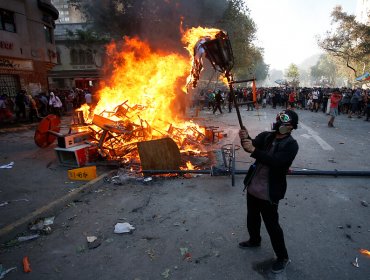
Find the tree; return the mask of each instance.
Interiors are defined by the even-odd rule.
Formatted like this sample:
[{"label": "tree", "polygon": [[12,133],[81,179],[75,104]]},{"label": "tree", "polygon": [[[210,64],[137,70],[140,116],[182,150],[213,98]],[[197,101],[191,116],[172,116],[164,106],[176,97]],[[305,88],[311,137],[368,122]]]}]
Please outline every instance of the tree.
[{"label": "tree", "polygon": [[287,78],[290,85],[294,87],[298,87],[299,83],[299,73],[298,66],[292,63],[292,64],[289,65],[288,69],[286,69],[285,77]]},{"label": "tree", "polygon": [[263,80],[266,78],[268,71],[268,65],[263,62],[263,50],[253,45],[252,42],[255,38],[256,30],[255,24],[249,16],[249,11],[244,1],[240,0],[229,0],[227,8],[224,13],[223,16],[216,26],[217,27],[225,30],[228,32],[233,49],[235,60],[234,71],[236,76],[240,77],[241,79],[250,78],[254,76],[259,80]]},{"label": "tree", "polygon": [[325,55],[321,55],[319,59],[315,65],[311,67],[311,75],[313,79],[314,79],[316,84],[320,84],[323,86],[327,85],[334,86],[337,75],[337,68],[335,64],[330,58],[329,56],[324,54]]},{"label": "tree", "polygon": [[327,31],[325,38],[318,40],[318,45],[331,55],[338,58],[341,63],[345,63],[345,65],[353,71],[354,78],[360,73],[363,73],[365,69],[369,67],[370,59],[370,26],[357,22],[354,15],[350,15],[343,11],[341,6],[336,6],[331,14],[332,20],[332,25],[336,24],[336,28],[334,32]]}]

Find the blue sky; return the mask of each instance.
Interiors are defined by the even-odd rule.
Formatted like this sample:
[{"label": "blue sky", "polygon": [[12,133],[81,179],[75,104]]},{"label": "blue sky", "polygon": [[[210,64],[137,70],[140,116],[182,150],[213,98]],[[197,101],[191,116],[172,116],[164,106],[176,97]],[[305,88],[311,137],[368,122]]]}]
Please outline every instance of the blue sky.
[{"label": "blue sky", "polygon": [[270,69],[277,69],[284,70],[292,63],[299,64],[307,58],[315,54],[322,52],[317,45],[317,35],[324,35],[326,31],[330,29],[331,18],[330,15],[333,9],[337,5],[341,5],[344,11],[351,14],[356,14],[356,8],[357,0],[257,0],[245,0],[246,3],[250,10],[250,14],[257,26],[257,39],[256,44],[264,49],[264,54],[265,62],[270,65]]}]

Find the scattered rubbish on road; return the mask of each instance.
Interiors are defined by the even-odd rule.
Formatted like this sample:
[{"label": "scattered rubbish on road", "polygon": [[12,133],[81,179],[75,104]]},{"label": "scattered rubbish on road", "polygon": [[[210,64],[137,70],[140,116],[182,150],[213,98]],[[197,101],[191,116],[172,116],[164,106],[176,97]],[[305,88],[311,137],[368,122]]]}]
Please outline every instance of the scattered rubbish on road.
[{"label": "scattered rubbish on road", "polygon": [[369,206],[368,202],[367,202],[363,200],[362,199],[361,204],[362,206],[367,207]]},{"label": "scattered rubbish on road", "polygon": [[184,256],[183,260],[189,261],[189,263],[192,259],[192,257],[191,253],[187,252]]},{"label": "scattered rubbish on road", "polygon": [[345,235],[347,239],[352,240],[353,240],[350,234],[347,234]]},{"label": "scattered rubbish on road", "polygon": [[145,177],[143,181],[145,182],[149,182],[153,180],[153,178],[151,177],[146,177],[146,179]]},{"label": "scattered rubbish on road", "polygon": [[155,259],[155,251],[152,249],[148,249],[146,252],[152,261],[153,260]]},{"label": "scattered rubbish on road", "polygon": [[26,273],[30,273],[32,271],[30,265],[29,259],[28,256],[25,256],[23,259],[23,271]]},{"label": "scattered rubbish on road", "polygon": [[352,265],[358,268],[359,268],[358,258],[356,257],[354,261],[353,260]]},{"label": "scattered rubbish on road", "polygon": [[170,269],[167,268],[161,275],[166,279],[169,278]]},{"label": "scattered rubbish on road", "polygon": [[74,220],[77,216],[78,215],[74,215],[68,218],[69,221]]},{"label": "scattered rubbish on road", "polygon": [[90,249],[94,249],[100,246],[102,242],[101,238],[99,238],[95,236],[87,236],[88,248]]},{"label": "scattered rubbish on road", "polygon": [[51,230],[50,224],[51,226],[54,222],[55,217],[53,215],[52,217],[42,218],[38,219],[29,226],[29,228],[31,231],[35,231],[47,234],[51,233],[52,229]]},{"label": "scattered rubbish on road", "polygon": [[39,238],[41,236],[38,234],[33,234],[35,235],[21,236],[17,238],[18,242],[23,242]]},{"label": "scattered rubbish on road", "polygon": [[180,249],[181,255],[183,256],[183,260],[191,261],[192,259],[191,253],[189,252],[188,248],[184,247],[183,247],[181,248]]},{"label": "scattered rubbish on road", "polygon": [[188,254],[188,248],[184,247],[180,248],[181,255],[184,256],[187,252]]},{"label": "scattered rubbish on road", "polygon": [[77,253],[84,253],[86,250],[87,249],[85,245],[81,245],[77,247],[76,250]]},{"label": "scattered rubbish on road", "polygon": [[14,164],[14,162],[10,162],[9,164],[2,165],[1,164],[0,169],[9,169],[13,168]]},{"label": "scattered rubbish on road", "polygon": [[126,222],[124,223],[118,223],[115,225],[114,232],[115,233],[119,234],[124,233],[129,233],[133,231],[134,229],[135,231],[135,227],[134,227],[130,224]]},{"label": "scattered rubbish on road", "polygon": [[343,229],[345,227],[341,226],[338,226],[339,229]]},{"label": "scattered rubbish on road", "polygon": [[27,199],[15,199],[17,200],[4,201],[0,203],[0,207],[2,207],[14,202],[18,202],[22,201],[29,202],[29,200]]},{"label": "scattered rubbish on road", "polygon": [[88,236],[86,237],[88,242],[90,243],[95,241],[96,239],[97,241],[97,237],[95,236]]},{"label": "scattered rubbish on road", "polygon": [[16,267],[12,267],[8,269],[5,269],[0,263],[0,279],[3,279],[4,278],[6,274],[10,273],[12,271],[17,269]]}]

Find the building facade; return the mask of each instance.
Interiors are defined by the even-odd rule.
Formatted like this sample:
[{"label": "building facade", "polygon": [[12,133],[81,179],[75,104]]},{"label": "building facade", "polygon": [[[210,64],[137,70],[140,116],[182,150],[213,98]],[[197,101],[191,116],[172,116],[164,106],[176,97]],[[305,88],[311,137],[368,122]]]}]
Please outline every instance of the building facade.
[{"label": "building facade", "polygon": [[68,3],[68,0],[51,0],[52,3],[59,12],[59,17],[56,23],[77,23],[86,22],[85,18],[76,7],[73,6]]},{"label": "building facade", "polygon": [[54,66],[57,62],[57,55],[54,36],[55,20],[58,20],[58,10],[51,4],[50,0],[9,0],[5,1],[0,1],[0,93],[14,97],[18,91],[22,89],[33,95],[37,94],[42,91],[47,91],[49,87],[48,82],[48,73]]},{"label": "building facade", "polygon": [[[62,89],[78,88],[83,89],[93,89],[99,82],[101,75],[100,71],[103,63],[103,59],[105,51],[105,44],[102,40],[94,39],[95,35],[92,31],[92,26],[88,23],[83,15],[65,0],[52,0],[53,5],[58,9],[60,16],[56,23],[55,36],[55,40],[57,47],[58,64],[52,70],[49,74],[49,83],[51,87]],[[83,36],[89,36],[88,40],[84,39]]]}]

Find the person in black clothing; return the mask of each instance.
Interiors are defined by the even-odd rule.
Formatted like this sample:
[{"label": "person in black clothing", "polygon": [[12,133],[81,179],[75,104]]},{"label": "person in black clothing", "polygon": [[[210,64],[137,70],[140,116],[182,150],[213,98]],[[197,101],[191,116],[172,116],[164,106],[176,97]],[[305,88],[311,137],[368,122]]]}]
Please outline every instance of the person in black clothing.
[{"label": "person in black clothing", "polygon": [[213,113],[214,115],[218,108],[221,114],[222,114],[221,106],[223,101],[222,94],[221,96],[221,91],[217,91],[215,95],[215,103],[213,109]]},{"label": "person in black clothing", "polygon": [[287,186],[286,177],[288,170],[297,154],[299,148],[297,142],[291,135],[292,130],[297,128],[298,122],[298,116],[293,110],[285,110],[277,115],[276,120],[273,126],[273,131],[268,131],[260,133],[255,139],[251,139],[246,129],[241,129],[239,133],[243,149],[256,159],[253,165],[249,168],[248,173],[244,181],[245,188],[247,189],[247,226],[250,237],[248,241],[239,242],[239,248],[259,247],[261,243],[260,229],[262,216],[277,258],[272,267],[272,272],[279,273],[283,271],[290,261],[285,244],[283,231],[279,224],[278,206],[279,200],[284,198]]},{"label": "person in black clothing", "polygon": [[19,91],[21,92],[18,92],[15,98],[15,103],[17,107],[16,110],[16,115],[17,119],[20,119],[22,117],[23,119],[26,118],[26,98],[25,93],[27,93],[23,90]]}]

